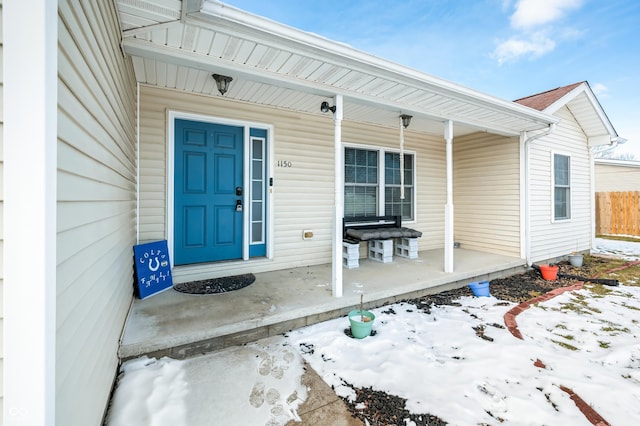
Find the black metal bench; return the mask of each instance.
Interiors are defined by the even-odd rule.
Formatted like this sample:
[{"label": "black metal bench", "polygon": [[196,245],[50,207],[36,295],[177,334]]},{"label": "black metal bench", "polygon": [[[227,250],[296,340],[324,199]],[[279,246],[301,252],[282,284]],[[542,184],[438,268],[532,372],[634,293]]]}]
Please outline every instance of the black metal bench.
[{"label": "black metal bench", "polygon": [[[417,257],[417,238],[422,237],[422,232],[402,226],[401,216],[358,216],[343,218],[343,242],[344,250],[343,255],[344,265],[351,269],[359,267],[358,254],[358,246],[361,241],[369,241],[369,258],[384,262],[390,262],[393,255],[393,239],[400,239],[395,252],[400,256],[413,259]],[[408,244],[399,244],[405,242]]]}]

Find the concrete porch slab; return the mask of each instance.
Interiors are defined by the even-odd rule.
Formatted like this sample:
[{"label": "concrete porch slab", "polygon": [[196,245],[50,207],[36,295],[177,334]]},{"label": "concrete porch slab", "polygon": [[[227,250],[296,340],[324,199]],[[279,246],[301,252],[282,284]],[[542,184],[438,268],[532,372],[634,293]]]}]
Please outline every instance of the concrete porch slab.
[{"label": "concrete porch slab", "polygon": [[142,355],[171,357],[181,359],[280,334],[292,329],[343,316],[360,304],[360,294],[364,294],[365,308],[372,308],[403,300],[467,285],[471,281],[496,278],[522,272],[526,262],[520,258],[463,249],[455,249],[453,274],[443,272],[443,250],[420,251],[418,259],[409,260],[397,257],[390,263],[382,263],[362,258],[358,269],[343,269],[343,298],[334,298],[331,291],[331,264],[319,265],[256,274],[256,281],[252,285],[229,293],[201,296],[187,295],[170,290],[144,300],[134,300],[123,332],[119,355],[124,360]]}]

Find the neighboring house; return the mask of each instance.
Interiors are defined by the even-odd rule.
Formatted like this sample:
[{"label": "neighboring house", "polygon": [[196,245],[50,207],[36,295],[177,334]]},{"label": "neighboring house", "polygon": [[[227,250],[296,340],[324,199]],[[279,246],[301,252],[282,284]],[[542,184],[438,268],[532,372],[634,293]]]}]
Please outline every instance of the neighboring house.
[{"label": "neighboring house", "polygon": [[640,161],[602,159],[595,159],[595,192],[617,192],[640,191]]},{"label": "neighboring house", "polygon": [[[466,248],[509,255],[528,263],[589,249],[593,231],[593,164],[588,147],[612,142],[618,137],[586,82],[513,103],[480,93],[362,52],[345,45],[253,15],[215,1],[116,0],[99,2],[58,0],[58,15],[48,5],[14,2],[3,10],[5,100],[22,100],[4,111],[4,225],[4,270],[7,281],[24,285],[4,286],[5,314],[5,388],[12,401],[4,416],[19,413],[39,424],[92,425],[100,422],[116,370],[119,338],[132,297],[132,245],[142,241],[168,239],[176,281],[331,263],[334,296],[342,294],[341,221],[344,214],[401,213],[405,223],[423,233],[418,248],[444,250],[444,272],[454,271],[454,239]],[[233,77],[227,92],[221,95],[211,74]],[[25,51],[39,59],[34,67],[20,66]],[[406,130],[400,126],[403,113],[413,117]],[[404,154],[404,183],[400,178],[400,153]],[[29,400],[25,389],[44,389]],[[320,105],[326,101],[335,111],[321,112]],[[302,239],[305,229],[314,232],[312,239]],[[39,337],[24,342],[24,333]],[[34,281],[25,283],[25,270]],[[34,370],[22,377],[15,372]]]},{"label": "neighboring house", "polygon": [[640,236],[640,161],[595,159],[596,233],[606,235]]}]

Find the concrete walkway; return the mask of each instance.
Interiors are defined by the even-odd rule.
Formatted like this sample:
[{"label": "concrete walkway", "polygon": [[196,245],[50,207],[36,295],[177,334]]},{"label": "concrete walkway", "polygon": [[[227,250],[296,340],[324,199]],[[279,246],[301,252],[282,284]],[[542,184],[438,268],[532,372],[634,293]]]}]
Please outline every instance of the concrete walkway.
[{"label": "concrete walkway", "polygon": [[291,421],[285,426],[324,426],[328,425],[335,426],[364,426],[364,423],[357,418],[352,416],[346,405],[312,368],[305,364],[306,371],[301,380],[302,385],[307,387],[308,391],[308,396],[304,403],[299,407],[298,412],[301,422]]}]

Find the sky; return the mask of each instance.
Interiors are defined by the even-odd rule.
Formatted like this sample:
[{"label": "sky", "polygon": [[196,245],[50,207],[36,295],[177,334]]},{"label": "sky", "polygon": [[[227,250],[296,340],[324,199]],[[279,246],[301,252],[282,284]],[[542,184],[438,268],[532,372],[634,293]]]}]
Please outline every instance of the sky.
[{"label": "sky", "polygon": [[581,81],[587,80],[620,137],[629,141],[617,151],[634,153],[640,159],[640,2],[635,0],[411,0],[392,2],[385,0],[315,1],[283,0],[227,0],[223,2],[241,9],[332,40],[345,43],[355,48],[481,92],[509,100],[513,100]]},{"label": "sky", "polygon": [[[487,424],[536,425],[590,425],[561,386],[571,389],[612,425],[640,424],[640,326],[637,313],[640,309],[640,287],[637,282],[627,282],[617,287],[606,287],[608,294],[594,293],[588,288],[564,293],[550,300],[533,305],[516,317],[518,327],[525,338],[518,340],[504,326],[503,315],[516,305],[490,297],[461,297],[458,306],[434,306],[428,314],[420,312],[412,305],[398,303],[372,310],[376,316],[373,327],[376,335],[359,340],[345,336],[348,320],[344,317],[298,329],[283,335],[185,360],[139,358],[124,362],[107,420],[107,426],[187,426],[204,424],[283,425],[289,420],[299,420],[297,410],[308,395],[301,381],[304,359],[340,397],[351,398],[354,394],[353,387],[368,387],[405,398],[407,410],[416,414],[431,413],[453,425]],[[640,244],[597,239],[595,253],[604,253],[632,260],[640,259]],[[484,335],[493,341],[478,337],[474,328],[484,327]],[[533,365],[538,359],[546,366]]]}]

